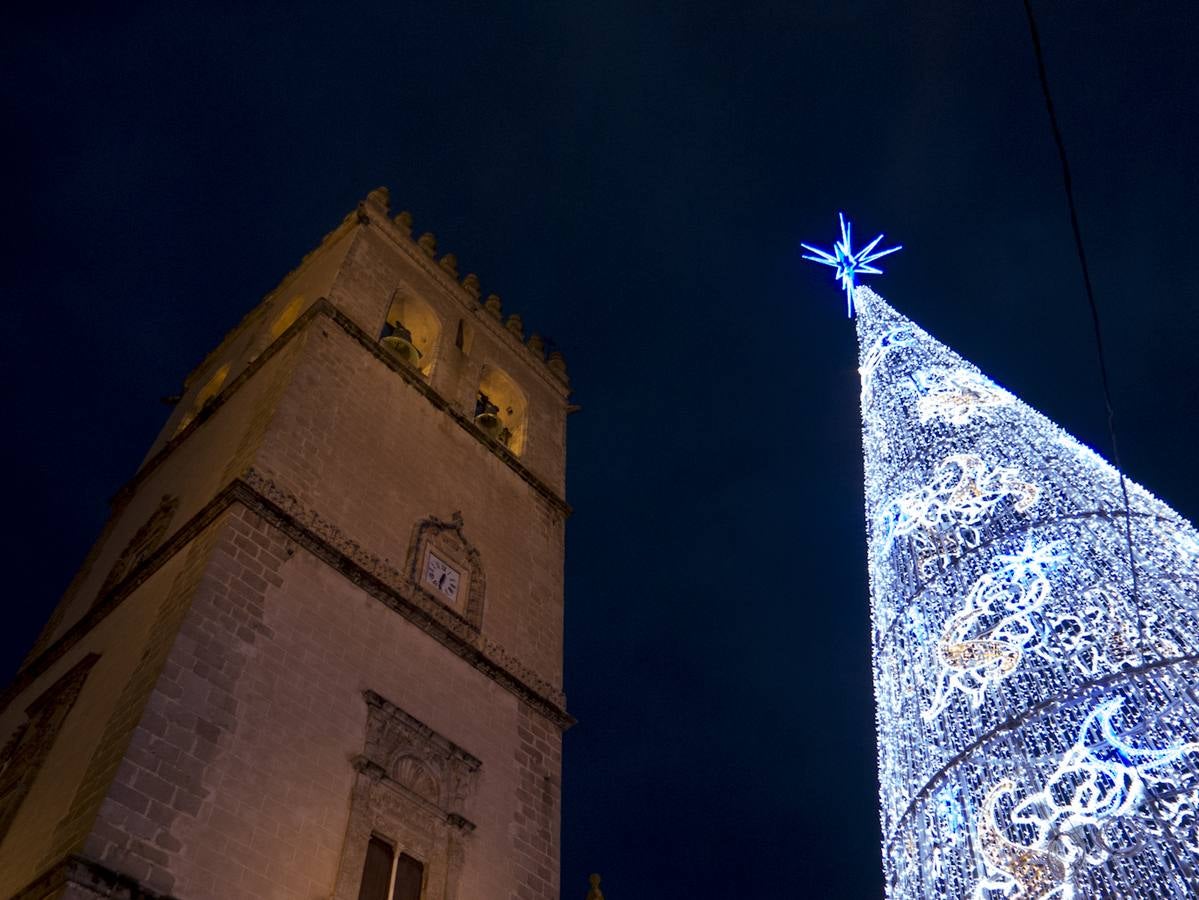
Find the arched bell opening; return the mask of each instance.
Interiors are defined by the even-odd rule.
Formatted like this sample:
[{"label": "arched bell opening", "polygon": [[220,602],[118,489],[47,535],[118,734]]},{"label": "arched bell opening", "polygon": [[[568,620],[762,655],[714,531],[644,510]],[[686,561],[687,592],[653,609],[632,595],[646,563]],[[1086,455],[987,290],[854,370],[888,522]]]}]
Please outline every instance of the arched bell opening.
[{"label": "arched bell opening", "polygon": [[510,377],[501,370],[489,366],[484,369],[477,393],[475,415],[475,424],[487,435],[503,444],[518,456],[523,450],[526,439],[527,402],[524,394]]},{"label": "arched bell opening", "polygon": [[305,308],[305,297],[301,294],[297,294],[283,307],[272,323],[269,332],[270,341],[273,341],[285,332],[298,318]]},{"label": "arched bell opening", "polygon": [[230,364],[226,363],[220,367],[198,393],[190,409],[181,419],[175,430],[176,434],[182,432],[209,403],[217,396],[224,385],[230,371]]},{"label": "arched bell opening", "polygon": [[418,297],[405,294],[397,291],[389,307],[381,336],[381,344],[397,359],[427,376],[431,373],[437,353],[441,322],[429,304]]}]

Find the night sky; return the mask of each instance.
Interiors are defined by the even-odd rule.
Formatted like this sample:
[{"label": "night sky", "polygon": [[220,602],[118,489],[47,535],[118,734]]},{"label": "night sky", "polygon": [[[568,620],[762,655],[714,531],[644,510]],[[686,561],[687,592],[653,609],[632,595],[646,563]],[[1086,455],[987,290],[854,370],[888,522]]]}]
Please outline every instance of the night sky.
[{"label": "night sky", "polygon": [[[185,374],[371,189],[382,184],[482,285],[565,351],[581,412],[569,424],[566,688],[578,724],[566,735],[562,897],[583,900],[589,871],[602,872],[608,899],[881,896],[855,342],[830,271],[801,261],[798,241],[831,244],[841,208],[867,238],[880,231],[905,247],[871,283],[895,306],[1106,456],[1108,443],[1089,315],[1021,3],[771,2],[616,3],[257,4],[103,4],[7,24],[0,67],[8,183],[4,232],[2,373],[8,581],[0,669],[12,673],[105,521],[108,499],[132,474],[169,411],[158,399],[178,392]],[[1196,4],[1038,3],[1048,67],[1069,151],[1105,334],[1123,462],[1130,475],[1192,519],[1199,514],[1195,453],[1199,320],[1196,292]]]}]

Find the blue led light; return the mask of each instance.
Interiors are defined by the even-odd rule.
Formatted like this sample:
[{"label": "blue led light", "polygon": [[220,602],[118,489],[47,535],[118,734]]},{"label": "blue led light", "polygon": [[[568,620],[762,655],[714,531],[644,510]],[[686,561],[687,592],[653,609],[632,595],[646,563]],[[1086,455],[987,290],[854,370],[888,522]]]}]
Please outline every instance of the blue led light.
[{"label": "blue led light", "polygon": [[843,213],[839,213],[841,233],[841,241],[835,244],[832,253],[801,243],[801,247],[814,255],[803,254],[803,258],[837,269],[834,276],[841,284],[847,295],[847,315],[852,318],[854,311],[853,293],[858,275],[870,274],[875,275],[883,274],[882,270],[869,264],[876,260],[902,249],[902,245],[876,252],[872,252],[884,237],[881,233],[865,247],[855,253],[852,249],[852,224],[846,220]]}]

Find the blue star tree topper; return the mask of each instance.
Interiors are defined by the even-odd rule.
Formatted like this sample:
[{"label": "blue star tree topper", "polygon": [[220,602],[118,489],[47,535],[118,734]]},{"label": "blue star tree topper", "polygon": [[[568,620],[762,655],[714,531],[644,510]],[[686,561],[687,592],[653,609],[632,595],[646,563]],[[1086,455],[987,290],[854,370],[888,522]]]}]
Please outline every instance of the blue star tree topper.
[{"label": "blue star tree topper", "polygon": [[847,221],[843,213],[839,213],[841,233],[841,241],[835,244],[832,253],[801,243],[801,247],[816,255],[803,254],[803,258],[832,267],[836,270],[834,276],[844,288],[847,298],[847,314],[852,319],[854,311],[853,294],[857,277],[866,274],[876,275],[883,274],[882,270],[870,264],[874,261],[902,249],[902,245],[875,252],[875,248],[882,240],[884,235],[880,234],[866,246],[857,252],[852,251],[852,224]]}]

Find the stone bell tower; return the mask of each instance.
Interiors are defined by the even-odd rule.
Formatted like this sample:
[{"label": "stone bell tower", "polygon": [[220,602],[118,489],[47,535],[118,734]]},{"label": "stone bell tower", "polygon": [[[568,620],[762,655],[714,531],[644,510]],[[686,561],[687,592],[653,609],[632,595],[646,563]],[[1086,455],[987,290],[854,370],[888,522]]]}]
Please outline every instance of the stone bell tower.
[{"label": "stone bell tower", "polygon": [[356,900],[555,899],[559,896],[560,734],[571,723],[562,690],[565,427],[569,393],[564,363],[512,316],[504,322],[494,294],[481,304],[478,277],[459,278],[452,253],[437,259],[433,234],[413,239],[408,213],[389,218],[387,191],[373,191],[193,372],[179,405],[129,484],[117,495],[110,520],[3,699],[0,722],[0,897]]}]

